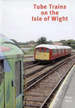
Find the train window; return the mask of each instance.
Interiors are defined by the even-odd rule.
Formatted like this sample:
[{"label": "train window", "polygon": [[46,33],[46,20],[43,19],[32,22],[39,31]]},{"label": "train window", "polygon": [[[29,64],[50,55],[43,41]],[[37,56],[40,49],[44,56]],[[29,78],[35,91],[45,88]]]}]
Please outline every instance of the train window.
[{"label": "train window", "polygon": [[41,48],[41,52],[45,52],[44,48]]},{"label": "train window", "polygon": [[49,49],[45,49],[47,50],[45,51],[49,53]]},{"label": "train window", "polygon": [[66,52],[67,54],[67,50],[66,48]]},{"label": "train window", "polygon": [[64,49],[62,50],[63,52],[64,54]]},{"label": "train window", "polygon": [[61,54],[62,53],[62,49],[59,49],[59,53]]},{"label": "train window", "polygon": [[19,61],[15,63],[15,79],[16,91],[16,95],[17,97],[20,93],[21,94],[22,91],[21,86],[21,82],[22,84],[21,80],[22,82],[21,77],[21,61]]},{"label": "train window", "polygon": [[57,50],[55,49],[52,50],[54,55],[55,54],[57,53]]},{"label": "train window", "polygon": [[1,59],[0,64],[0,85],[2,81],[2,80],[4,77],[4,70],[3,61]]},{"label": "train window", "polygon": [[59,54],[59,49],[57,49],[57,53]]},{"label": "train window", "polygon": [[63,49],[61,49],[61,53],[63,53]]}]

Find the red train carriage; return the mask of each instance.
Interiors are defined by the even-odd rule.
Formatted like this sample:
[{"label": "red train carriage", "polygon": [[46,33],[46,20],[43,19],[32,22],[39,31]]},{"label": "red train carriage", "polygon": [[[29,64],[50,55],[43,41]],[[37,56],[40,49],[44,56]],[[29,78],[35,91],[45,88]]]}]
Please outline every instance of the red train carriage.
[{"label": "red train carriage", "polygon": [[65,46],[52,45],[44,44],[40,44],[42,45],[37,45],[39,46],[35,47],[34,52],[34,59],[37,60],[54,60],[54,59],[68,55],[72,54],[71,53],[71,47]]}]

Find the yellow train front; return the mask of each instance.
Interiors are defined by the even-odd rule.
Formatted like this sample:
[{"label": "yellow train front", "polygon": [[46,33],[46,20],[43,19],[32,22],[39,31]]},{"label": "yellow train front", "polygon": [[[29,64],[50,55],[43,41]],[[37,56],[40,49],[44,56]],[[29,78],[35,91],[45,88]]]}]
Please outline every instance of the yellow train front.
[{"label": "yellow train front", "polygon": [[61,57],[66,56],[71,54],[71,47],[65,46],[51,45],[46,44],[43,44],[36,46],[34,50],[34,59],[37,61],[47,61],[54,60]]}]

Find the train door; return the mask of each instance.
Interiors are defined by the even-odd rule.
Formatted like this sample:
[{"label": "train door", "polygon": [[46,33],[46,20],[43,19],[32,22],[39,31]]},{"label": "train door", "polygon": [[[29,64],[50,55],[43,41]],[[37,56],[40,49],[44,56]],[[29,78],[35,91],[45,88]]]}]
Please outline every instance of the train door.
[{"label": "train door", "polygon": [[4,71],[3,60],[0,60],[0,108],[4,108]]},{"label": "train door", "polygon": [[21,72],[22,69],[21,68],[22,64],[21,66],[21,61],[17,61],[15,64],[15,77],[16,91],[16,108],[22,108],[22,70]]}]

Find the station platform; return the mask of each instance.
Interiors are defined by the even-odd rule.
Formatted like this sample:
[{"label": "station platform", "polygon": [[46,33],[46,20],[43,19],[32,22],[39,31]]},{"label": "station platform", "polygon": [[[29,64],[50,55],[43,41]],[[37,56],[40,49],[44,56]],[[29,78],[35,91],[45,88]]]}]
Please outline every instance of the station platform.
[{"label": "station platform", "polygon": [[75,65],[74,65],[71,70],[70,70],[68,74],[61,85],[54,98],[52,102],[49,107],[50,108],[75,108]]},{"label": "station platform", "polygon": [[61,108],[75,108],[75,71],[72,77],[67,90],[61,104]]}]

